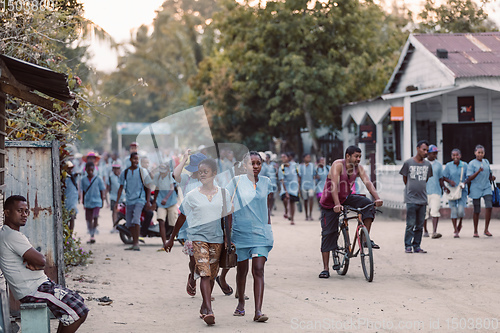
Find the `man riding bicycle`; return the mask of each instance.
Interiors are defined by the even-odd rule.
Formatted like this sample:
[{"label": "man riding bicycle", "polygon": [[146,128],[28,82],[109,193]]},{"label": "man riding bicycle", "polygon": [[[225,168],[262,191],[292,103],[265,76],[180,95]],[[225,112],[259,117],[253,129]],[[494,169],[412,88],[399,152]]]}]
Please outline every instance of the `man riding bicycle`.
[{"label": "man riding bicycle", "polygon": [[[333,162],[325,184],[320,202],[321,212],[322,241],[321,246],[322,258],[324,267],[322,272],[318,275],[321,279],[330,277],[329,270],[329,260],[330,252],[336,249],[337,245],[339,222],[339,217],[344,205],[356,208],[361,208],[369,205],[372,201],[364,196],[351,193],[357,177],[359,177],[375,200],[374,202],[377,207],[382,206],[383,202],[380,198],[373,184],[364,170],[363,166],[359,164],[361,156],[361,149],[356,146],[349,146],[345,152],[345,159],[340,159]],[[369,232],[374,218],[374,210],[372,206],[362,211],[362,219]],[[380,249],[378,245],[372,241],[372,249]],[[333,266],[334,271],[339,269],[339,265],[337,264]]]}]

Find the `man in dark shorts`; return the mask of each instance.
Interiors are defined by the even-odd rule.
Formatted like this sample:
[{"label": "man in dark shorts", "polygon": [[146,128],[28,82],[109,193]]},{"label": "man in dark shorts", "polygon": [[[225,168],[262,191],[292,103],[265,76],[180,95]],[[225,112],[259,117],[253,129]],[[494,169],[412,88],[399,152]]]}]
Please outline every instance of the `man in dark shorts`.
[{"label": "man in dark shorts", "polygon": [[6,200],[4,206],[5,221],[0,233],[0,267],[15,298],[22,303],[45,303],[54,315],[60,322],[57,332],[66,333],[75,332],[85,320],[89,311],[80,295],[75,292],[53,282],[44,274],[45,259],[44,255],[33,248],[26,236],[19,232],[19,228],[25,225],[29,214],[27,202],[23,196],[13,195]]},{"label": "man in dark shorts", "polygon": [[[352,188],[358,176],[362,180],[368,190],[375,200],[375,206],[382,206],[383,202],[378,195],[377,191],[364,170],[363,166],[359,164],[361,156],[361,149],[356,146],[349,146],[345,152],[345,159],[340,159],[333,162],[324,187],[320,202],[321,210],[322,242],[321,249],[324,268],[319,275],[320,278],[327,278],[330,276],[329,271],[329,260],[330,252],[337,248],[339,217],[344,205],[356,208],[361,208],[369,205],[372,201],[364,196],[352,194]],[[374,216],[374,209],[371,207],[362,211],[362,218],[366,228],[370,231]],[[338,263],[334,263],[333,269],[338,271],[339,267]],[[372,248],[379,249],[380,247],[372,241]]]}]

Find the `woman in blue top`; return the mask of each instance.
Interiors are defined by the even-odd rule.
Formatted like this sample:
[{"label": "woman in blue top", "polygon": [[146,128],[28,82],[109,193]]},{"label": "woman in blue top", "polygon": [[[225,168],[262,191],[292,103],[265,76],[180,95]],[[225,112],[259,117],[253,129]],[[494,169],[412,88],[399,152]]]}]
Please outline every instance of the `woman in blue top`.
[{"label": "woman in blue top", "polygon": [[263,162],[261,155],[254,151],[250,151],[243,160],[247,173],[236,177],[228,184],[227,189],[231,196],[235,209],[233,215],[232,240],[236,247],[236,252],[238,259],[236,279],[239,300],[234,316],[243,316],[245,312],[245,289],[246,279],[249,268],[249,259],[252,259],[252,271],[254,282],[255,314],[253,320],[259,322],[265,322],[269,318],[261,312],[264,289],[264,266],[273,244],[273,237],[268,206],[269,195],[273,192],[273,187],[269,177],[259,176]]},{"label": "woman in blue top", "polygon": [[496,179],[491,173],[490,164],[488,160],[484,158],[485,152],[483,145],[476,145],[474,153],[477,159],[470,161],[467,170],[467,178],[466,183],[470,184],[470,192],[469,196],[473,199],[473,204],[474,208],[473,215],[474,233],[473,237],[477,238],[479,237],[478,228],[479,215],[481,210],[480,199],[483,198],[484,200],[486,212],[485,213],[485,224],[484,235],[488,236],[492,236],[488,229],[491,217],[492,207],[492,190],[490,182]]},{"label": "woman in blue top", "polygon": [[[467,204],[467,198],[468,192],[464,182],[467,177],[467,163],[462,161],[461,160],[461,151],[458,149],[452,149],[451,156],[452,160],[446,164],[443,174],[443,180],[447,182],[452,189],[458,186],[461,187],[461,198],[454,200],[449,200],[449,204],[451,212],[451,218],[454,229],[454,238],[459,238],[459,234],[462,227],[462,220],[465,214],[464,209]],[[458,217],[460,219],[457,225]]]}]

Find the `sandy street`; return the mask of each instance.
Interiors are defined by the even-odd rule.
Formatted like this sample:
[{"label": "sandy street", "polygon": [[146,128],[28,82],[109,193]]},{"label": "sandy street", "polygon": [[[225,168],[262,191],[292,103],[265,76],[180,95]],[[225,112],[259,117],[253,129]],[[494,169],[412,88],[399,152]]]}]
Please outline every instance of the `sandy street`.
[{"label": "sandy street", "polygon": [[[282,205],[280,201],[272,219],[275,242],[266,266],[265,276],[266,280],[263,310],[270,318],[267,323],[252,322],[254,307],[251,274],[248,279],[246,293],[250,298],[246,306],[246,316],[235,318],[232,314],[238,302],[233,295],[225,296],[215,284],[213,307],[217,325],[209,328],[198,316],[201,300],[199,288],[195,297],[187,296],[188,259],[177,242],[171,253],[157,252],[161,245],[160,238],[148,238],[139,252],[124,251],[125,246],[116,233],[110,234],[111,224],[110,210],[102,209],[97,244],[83,246],[92,249],[94,255],[88,267],[73,268],[66,278],[68,287],[78,290],[84,297],[91,311],[80,332],[201,332],[209,331],[226,332],[318,332],[332,330],[348,332],[381,331],[406,332],[410,331],[429,332],[438,330],[443,332],[470,330],[500,332],[500,289],[498,281],[500,274],[500,222],[493,219],[490,229],[494,237],[482,236],[478,239],[472,237],[472,220],[466,220],[459,239],[453,239],[451,220],[440,220],[439,230],[444,236],[440,239],[424,238],[422,245],[428,254],[405,254],[403,241],[405,222],[396,220],[389,220],[380,215],[373,226],[372,237],[382,248],[374,251],[375,275],[372,284],[365,281],[358,258],[353,258],[347,275],[341,277],[331,270],[330,279],[318,279],[321,270],[319,210],[314,211],[315,222],[305,221],[303,213],[297,215],[295,227],[283,219],[281,209]],[[88,240],[84,218],[84,209],[80,207],[76,229],[84,244]],[[96,298],[107,296],[114,301],[111,305],[101,306]],[[235,271],[231,270],[228,275],[230,285],[235,289]],[[52,332],[56,331],[57,321],[51,321]],[[480,221],[480,231],[484,225],[484,221]]]}]

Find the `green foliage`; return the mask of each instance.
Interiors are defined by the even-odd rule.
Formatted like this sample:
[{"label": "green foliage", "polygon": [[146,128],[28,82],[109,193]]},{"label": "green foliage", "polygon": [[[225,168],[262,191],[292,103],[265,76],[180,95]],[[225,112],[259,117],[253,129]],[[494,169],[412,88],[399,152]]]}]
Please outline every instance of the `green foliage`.
[{"label": "green foliage", "polygon": [[[12,140],[37,141],[42,140],[58,140],[60,144],[59,157],[63,163],[69,155],[68,145],[78,139],[78,125],[87,119],[90,111],[91,87],[88,83],[84,84],[80,75],[84,78],[88,78],[90,72],[83,60],[86,55],[87,47],[74,44],[81,35],[89,32],[94,27],[92,23],[83,18],[82,4],[75,0],[54,0],[55,7],[32,10],[0,10],[0,23],[2,27],[0,31],[0,53],[15,57],[67,75],[69,87],[79,103],[79,107],[76,111],[72,106],[62,101],[53,100],[55,112],[49,111],[8,95],[6,107],[8,118],[6,124],[7,139]],[[63,209],[64,241],[64,259],[67,267],[76,265],[85,264],[91,254],[81,249],[79,239],[74,239],[69,233],[67,226],[69,219],[69,214]],[[64,188],[66,174],[61,168],[61,183]],[[13,0],[14,4],[27,3],[21,1]]]},{"label": "green foliage", "polygon": [[223,10],[214,17],[214,25],[220,32],[218,47],[220,51],[205,59],[193,84],[194,89],[202,96],[201,101],[209,111],[216,135],[237,140],[253,136],[262,131],[269,137],[282,137],[296,144],[294,148],[299,149],[299,142],[295,139],[301,128],[308,127],[314,137],[314,129],[319,126],[340,125],[340,108],[343,103],[371,98],[381,93],[399,56],[399,50],[407,35],[401,32],[399,21],[386,14],[381,8],[370,1],[315,2],[314,6],[307,0],[269,1],[264,5],[254,6],[247,2],[241,4],[228,0],[223,2]]},{"label": "green foliage", "polygon": [[69,272],[70,267],[77,266],[85,266],[92,254],[92,251],[85,251],[81,246],[81,242],[80,238],[75,238],[74,235],[71,235],[69,227],[70,215],[68,211],[63,207],[64,244],[64,259],[66,272]]},{"label": "green foliage", "polygon": [[491,0],[481,0],[479,3],[472,0],[449,0],[444,4],[437,6],[435,0],[426,0],[423,11],[418,16],[423,20],[416,32],[431,33],[468,33],[494,31],[498,30],[495,24],[488,17],[485,7]]},{"label": "green foliage", "polygon": [[119,59],[118,70],[102,78],[102,83],[99,87],[104,106],[100,111],[108,117],[97,116],[99,125],[86,126],[85,141],[95,140],[104,136],[106,127],[113,127],[118,121],[143,122],[153,122],[179,111],[198,105],[198,101],[189,84],[189,80],[198,73],[198,65],[212,49],[215,38],[213,27],[209,24],[212,13],[218,9],[215,0],[196,1],[192,0],[169,0],[164,2],[153,23],[152,29],[145,26],[140,27],[131,40],[132,50]]}]

